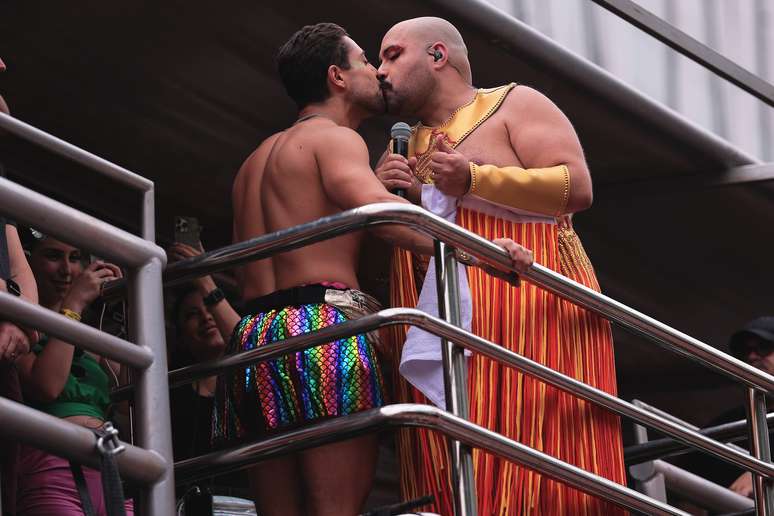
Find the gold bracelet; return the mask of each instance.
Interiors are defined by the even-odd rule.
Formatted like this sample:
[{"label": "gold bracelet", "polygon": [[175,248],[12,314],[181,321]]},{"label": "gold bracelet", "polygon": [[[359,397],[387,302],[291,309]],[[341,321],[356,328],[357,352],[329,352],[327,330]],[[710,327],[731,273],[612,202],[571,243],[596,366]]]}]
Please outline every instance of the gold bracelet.
[{"label": "gold bracelet", "polygon": [[478,185],[478,180],[477,176],[478,170],[478,165],[472,161],[469,163],[470,183],[470,187],[466,193],[475,193]]},{"label": "gold bracelet", "polygon": [[78,313],[72,310],[66,308],[62,308],[60,311],[61,314],[73,320],[80,322],[81,320],[81,314]]}]

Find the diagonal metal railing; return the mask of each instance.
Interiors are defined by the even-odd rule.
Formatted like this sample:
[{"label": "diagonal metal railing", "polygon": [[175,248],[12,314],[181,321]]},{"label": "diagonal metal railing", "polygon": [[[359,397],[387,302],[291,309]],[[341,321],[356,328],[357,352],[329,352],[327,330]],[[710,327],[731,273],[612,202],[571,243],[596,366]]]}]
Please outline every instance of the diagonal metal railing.
[{"label": "diagonal metal railing", "polygon": [[[496,245],[418,207],[399,204],[373,204],[233,245],[170,266],[165,273],[165,283],[174,284],[249,261],[262,259],[353,231],[384,224],[405,224],[436,239],[436,257],[445,262],[447,270],[455,270],[454,248],[470,256],[467,265],[477,265],[513,283],[518,283],[509,255]],[[364,324],[413,324],[422,327],[446,340],[492,357],[504,364],[519,368],[569,392],[662,431],[679,440],[753,471],[762,478],[771,478],[773,470],[769,458],[752,457],[651,412],[639,408],[479,338],[450,324],[417,311],[405,310],[382,312],[311,334],[292,338],[283,343],[275,343],[272,350],[253,350],[248,354],[232,355],[217,362],[218,367],[234,367],[330,340],[345,326],[350,335],[366,331]],[[759,414],[766,407],[760,405],[758,395],[773,390],[774,378],[683,333],[538,264],[533,264],[521,277],[643,336],[670,350],[685,356],[747,385],[750,393],[751,420],[766,428],[765,411],[762,421]],[[462,492],[470,489],[471,478],[466,478],[463,465],[464,453],[459,453],[453,468],[461,477],[454,479],[456,514],[474,514],[474,493]],[[172,373],[170,380],[173,384],[192,378],[217,372],[216,364],[202,364]],[[462,377],[454,378],[458,370],[452,359],[443,363],[448,392],[453,384],[464,385],[464,366],[460,369]],[[444,294],[456,298],[459,294],[448,286],[448,277],[438,277],[439,300],[444,301]],[[759,430],[752,433],[751,440],[758,441],[758,447],[767,446],[767,434]],[[106,289],[111,297],[121,295],[124,286],[116,282]],[[455,389],[451,392],[460,397],[465,389]],[[439,247],[439,241],[448,247]],[[762,499],[758,505],[768,503]],[[463,407],[467,401],[461,398]]]},{"label": "diagonal metal railing", "polygon": [[675,515],[686,516],[686,513],[614,482],[571,465],[435,407],[415,404],[395,404],[325,421],[232,449],[215,452],[175,463],[176,473],[185,482],[246,467],[256,462],[391,427],[420,427],[435,430],[467,446],[481,449],[522,465],[577,488],[589,494],[604,498],[623,507],[651,515]]}]

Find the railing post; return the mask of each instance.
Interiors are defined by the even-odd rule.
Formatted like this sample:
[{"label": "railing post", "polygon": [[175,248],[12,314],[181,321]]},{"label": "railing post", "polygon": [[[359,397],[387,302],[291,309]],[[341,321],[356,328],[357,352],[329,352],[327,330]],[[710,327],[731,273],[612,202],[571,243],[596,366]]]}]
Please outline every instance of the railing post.
[{"label": "railing post", "polygon": [[169,466],[166,474],[160,481],[146,489],[141,490],[139,502],[135,507],[136,515],[149,516],[175,514],[175,503],[174,480],[167,368],[162,286],[162,263],[157,259],[153,259],[143,266],[132,271],[129,280],[130,293],[129,314],[131,336],[137,345],[148,347],[153,351],[154,359],[153,363],[146,371],[137,371],[136,382],[136,407],[134,412],[136,439],[137,444],[143,448],[156,451],[166,460]]},{"label": "railing post", "polygon": [[[454,249],[436,239],[435,244],[435,262],[439,316],[451,324],[459,327],[461,323],[460,310],[460,295],[457,260],[454,255]],[[466,361],[463,348],[442,337],[441,341],[444,375],[444,383],[446,406],[447,411],[466,420],[469,420],[469,406],[467,396],[467,380]],[[473,516],[477,515],[475,484],[472,455],[472,449],[456,440],[449,439],[450,449],[452,479],[455,501],[455,516]]]},{"label": "railing post", "polygon": [[[764,393],[752,388],[746,388],[746,405],[750,437],[750,452],[754,457],[767,462],[771,462],[771,455],[768,432],[766,399]],[[772,480],[768,480],[757,474],[752,474],[755,505],[757,516],[774,516],[774,487]]]}]

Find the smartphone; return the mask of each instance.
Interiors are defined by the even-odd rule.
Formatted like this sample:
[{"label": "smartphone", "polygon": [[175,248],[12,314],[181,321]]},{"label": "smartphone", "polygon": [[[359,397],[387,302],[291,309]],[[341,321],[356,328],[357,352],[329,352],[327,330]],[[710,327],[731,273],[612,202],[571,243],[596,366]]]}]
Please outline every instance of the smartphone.
[{"label": "smartphone", "polygon": [[186,244],[194,248],[198,249],[200,244],[200,238],[201,228],[197,218],[184,216],[175,216],[174,225],[174,236],[175,242]]}]

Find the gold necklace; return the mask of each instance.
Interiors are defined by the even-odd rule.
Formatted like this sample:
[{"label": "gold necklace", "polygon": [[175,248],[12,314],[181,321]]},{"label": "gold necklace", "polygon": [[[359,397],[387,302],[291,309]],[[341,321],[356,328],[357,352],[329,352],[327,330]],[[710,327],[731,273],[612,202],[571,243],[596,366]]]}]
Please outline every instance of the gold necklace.
[{"label": "gold necklace", "polygon": [[458,113],[462,110],[474,103],[478,97],[479,91],[477,88],[473,97],[469,101],[462,105],[458,107],[439,125],[434,127],[425,125],[419,120],[419,126],[429,129],[439,129],[444,127],[449,124]]}]

